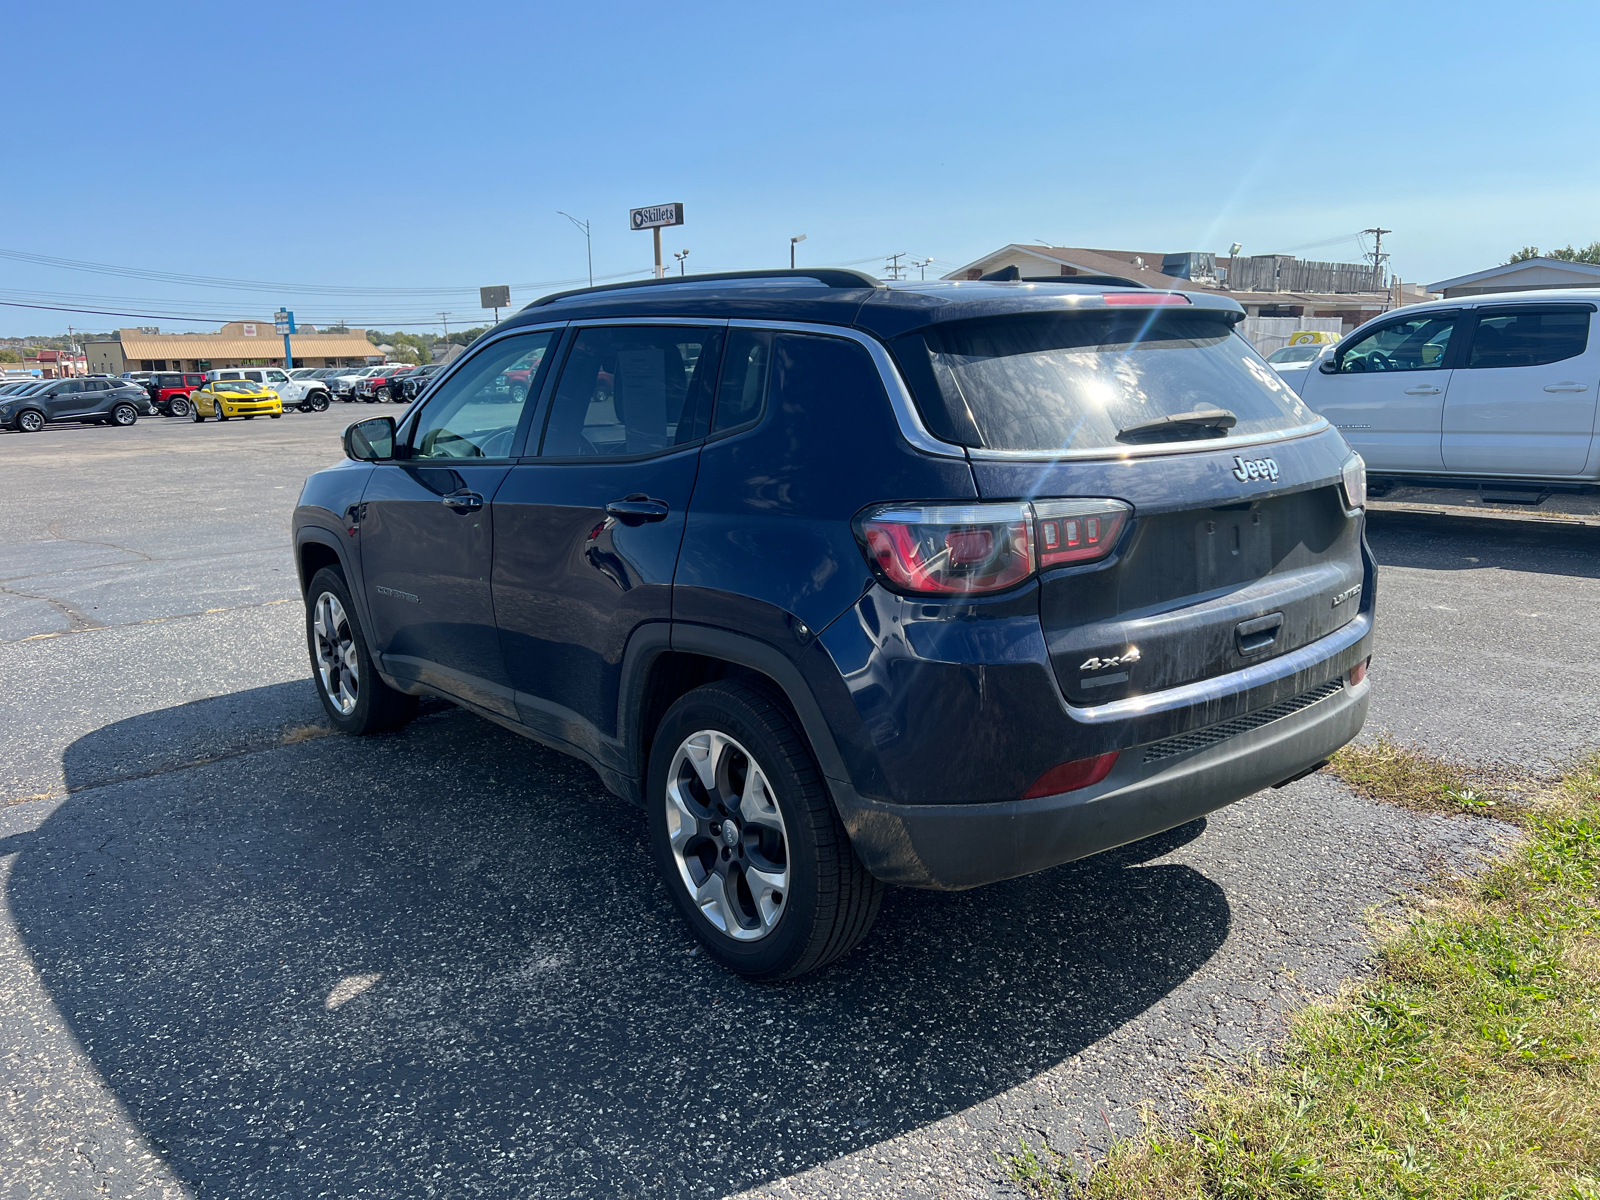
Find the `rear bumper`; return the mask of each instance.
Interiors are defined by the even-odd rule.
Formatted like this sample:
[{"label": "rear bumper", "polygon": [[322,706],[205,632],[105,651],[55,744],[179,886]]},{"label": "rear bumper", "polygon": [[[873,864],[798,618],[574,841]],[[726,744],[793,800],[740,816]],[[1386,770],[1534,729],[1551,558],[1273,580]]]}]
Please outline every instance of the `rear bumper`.
[{"label": "rear bumper", "polygon": [[857,854],[875,877],[901,885],[950,890],[963,889],[1035,872],[1163,832],[1295,776],[1321,762],[1360,732],[1367,711],[1371,684],[1362,681],[1284,717],[1202,749],[1146,762],[1147,747],[1127,749],[1103,783],[1075,792],[1031,800],[965,805],[900,805],[864,798],[836,779],[829,781]]}]

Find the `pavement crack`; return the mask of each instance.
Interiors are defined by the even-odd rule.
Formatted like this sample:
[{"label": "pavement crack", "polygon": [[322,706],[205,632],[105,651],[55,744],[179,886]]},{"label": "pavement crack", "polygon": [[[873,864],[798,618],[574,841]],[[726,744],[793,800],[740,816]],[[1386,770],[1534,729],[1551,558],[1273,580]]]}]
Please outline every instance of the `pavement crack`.
[{"label": "pavement crack", "polygon": [[[135,562],[89,564],[84,566],[62,568],[53,570],[29,572],[21,575],[0,577],[0,581],[11,583],[34,578],[51,577],[91,571],[104,571],[147,563],[156,564],[166,563],[207,562],[223,558],[256,554],[276,549],[290,549],[285,543],[275,543],[271,545],[252,547],[213,554],[163,556],[143,555]],[[119,550],[125,548],[107,543],[84,543],[104,546]],[[126,553],[141,553],[127,549]]]},{"label": "pavement crack", "polygon": [[[270,607],[297,602],[298,596],[282,599],[231,606],[225,606],[127,622],[111,623],[94,622],[64,630],[30,635],[24,638],[0,640],[0,645],[24,643],[80,634],[160,624],[210,615]],[[45,596],[32,596],[0,586],[0,594],[8,594],[37,599],[56,607],[71,619],[75,616],[72,610]],[[91,619],[79,617],[85,622]]]},{"label": "pavement crack", "polygon": [[111,542],[69,537],[60,532],[61,519],[49,523],[46,528],[48,532],[55,540],[79,544],[96,546],[113,549],[123,553],[131,554],[144,561],[151,561],[153,557],[142,552]]},{"label": "pavement crack", "polygon": [[[59,599],[43,594],[32,593],[8,587],[0,586],[0,594],[41,602],[47,605],[70,622],[70,628],[60,633],[86,632],[107,627],[104,623],[86,615]],[[56,634],[35,636],[57,636]]]}]

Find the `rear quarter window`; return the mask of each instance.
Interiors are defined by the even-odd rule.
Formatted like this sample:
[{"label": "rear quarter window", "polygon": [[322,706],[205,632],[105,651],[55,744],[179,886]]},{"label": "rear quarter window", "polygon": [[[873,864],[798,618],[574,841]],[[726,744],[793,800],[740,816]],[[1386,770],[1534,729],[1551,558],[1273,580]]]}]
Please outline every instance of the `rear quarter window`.
[{"label": "rear quarter window", "polygon": [[896,339],[892,348],[906,375],[925,424],[938,438],[976,448],[1044,453],[1124,448],[1149,441],[1124,432],[1162,418],[1223,410],[1235,418],[1229,436],[1263,435],[1307,425],[1318,420],[1231,324],[1218,316],[1129,310],[1100,312],[1019,314],[936,325]]}]

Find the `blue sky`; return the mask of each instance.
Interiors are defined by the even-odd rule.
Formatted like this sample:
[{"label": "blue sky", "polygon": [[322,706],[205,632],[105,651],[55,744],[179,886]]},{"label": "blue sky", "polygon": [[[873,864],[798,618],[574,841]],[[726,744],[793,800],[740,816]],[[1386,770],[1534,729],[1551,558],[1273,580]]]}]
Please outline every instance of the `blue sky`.
[{"label": "blue sky", "polygon": [[[1600,239],[1600,157],[1593,152],[1597,4],[696,4],[246,4],[154,3],[20,6],[8,19],[4,119],[9,177],[0,186],[0,250],[187,275],[353,289],[441,289],[568,280],[585,274],[583,237],[556,210],[592,220],[596,276],[649,270],[650,236],[626,228],[629,206],[683,201],[687,224],[665,236],[694,271],[786,265],[790,236],[805,233],[799,262],[879,268],[888,252],[933,259],[940,273],[1012,240],[1147,250],[1288,251],[1344,261],[1361,255],[1357,241],[1315,246],[1378,223],[1399,275],[1422,283],[1495,264],[1526,243],[1548,247]],[[417,328],[444,308],[456,323],[482,320],[474,294],[253,291],[87,272],[0,258],[0,299],[145,312],[251,316],[287,303],[303,319]],[[152,324],[175,330],[216,324],[0,308],[0,334]]]}]

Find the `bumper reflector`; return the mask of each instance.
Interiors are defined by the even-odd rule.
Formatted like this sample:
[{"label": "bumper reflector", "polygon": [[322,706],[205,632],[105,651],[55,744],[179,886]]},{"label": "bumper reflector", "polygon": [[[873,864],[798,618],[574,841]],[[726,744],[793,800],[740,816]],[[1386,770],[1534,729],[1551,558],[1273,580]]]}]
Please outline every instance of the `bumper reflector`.
[{"label": "bumper reflector", "polygon": [[1060,794],[1081,789],[1099,782],[1107,776],[1117,760],[1119,752],[1114,751],[1099,756],[1066,762],[1052,768],[1043,773],[1023,795],[1021,799],[1031,799]]}]

